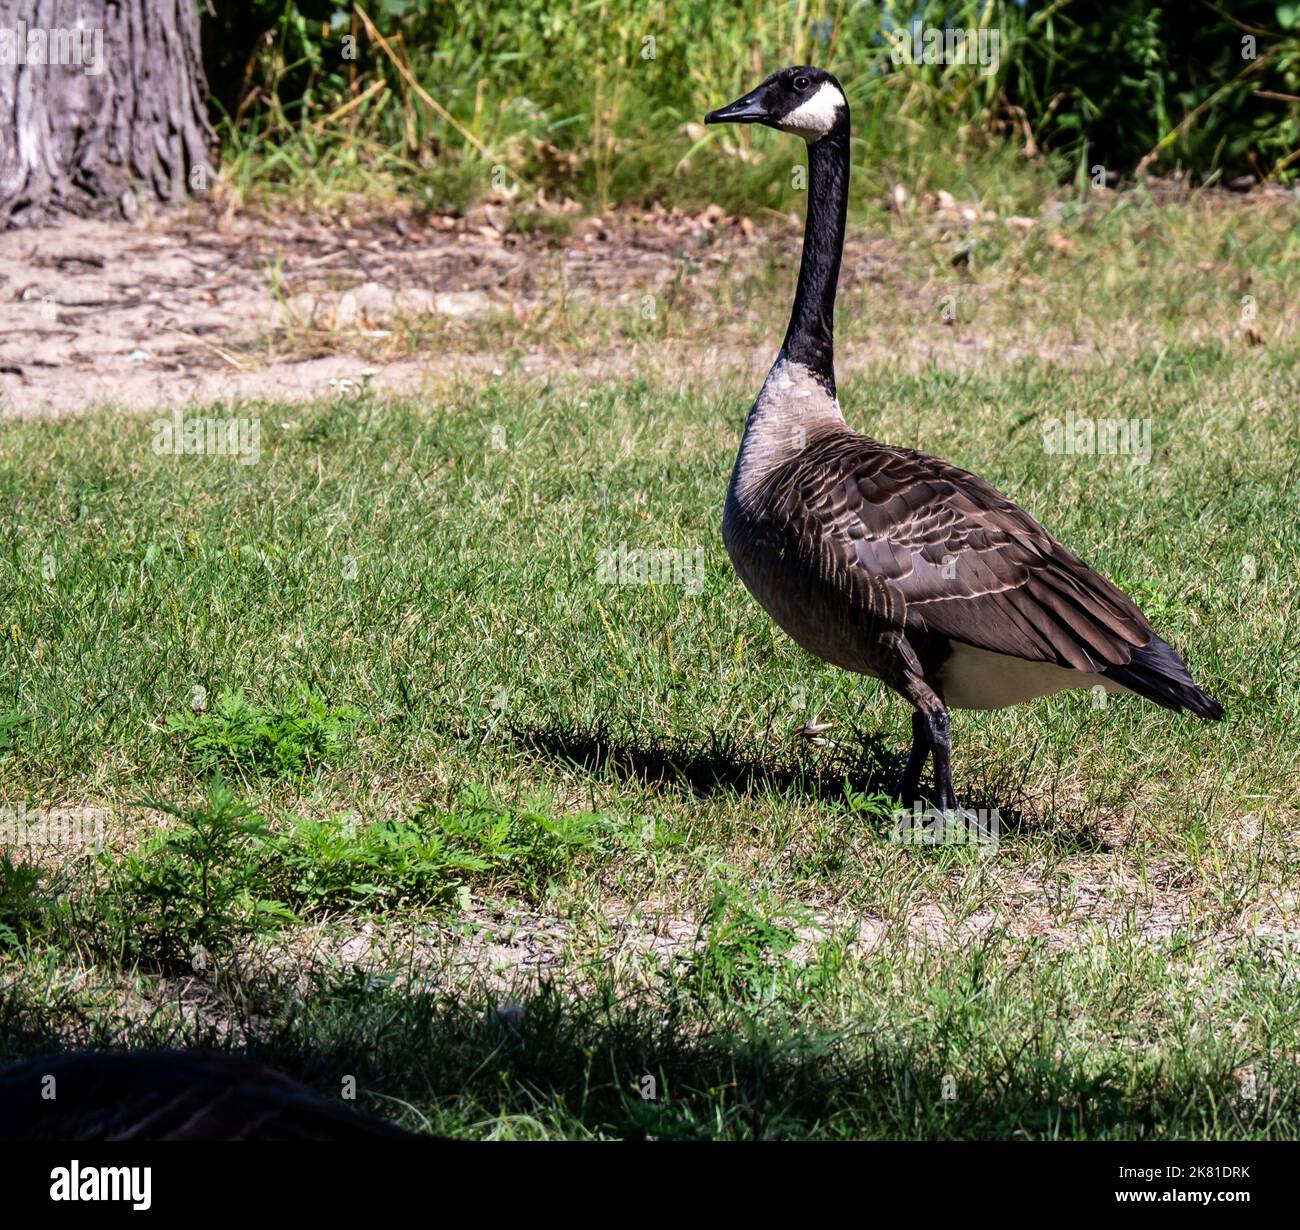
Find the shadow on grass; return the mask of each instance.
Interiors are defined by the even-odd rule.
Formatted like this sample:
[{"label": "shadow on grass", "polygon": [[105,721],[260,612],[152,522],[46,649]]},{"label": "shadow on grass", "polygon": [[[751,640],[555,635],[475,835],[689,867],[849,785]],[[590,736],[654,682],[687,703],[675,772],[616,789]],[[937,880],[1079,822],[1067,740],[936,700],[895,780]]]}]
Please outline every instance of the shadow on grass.
[{"label": "shadow on grass", "polygon": [[[679,1139],[1115,1137],[1205,1132],[1202,1100],[1189,1098],[1177,1075],[1153,1073],[1147,1086],[1134,1087],[1130,1072],[1066,1055],[1027,1036],[1012,1046],[991,1036],[965,1057],[954,1056],[943,1041],[954,1023],[935,1022],[907,1037],[877,1028],[815,1030],[781,1015],[714,1006],[705,1029],[697,1015],[680,1013],[672,997],[627,1004],[604,995],[567,996],[546,985],[503,1003],[484,990],[461,998],[395,986],[374,975],[354,971],[317,978],[307,988],[278,987],[271,1015],[251,1009],[239,1028],[171,1030],[152,1023],[132,1031],[131,1045],[238,1050],[334,1098],[352,1077],[360,1094],[357,1106],[414,1130],[459,1136],[584,1137]],[[52,1052],[49,1031],[15,1019],[12,988],[0,1006],[0,1039],[8,1059]],[[89,1046],[121,1045],[90,1030],[84,1041]],[[1268,1130],[1269,1124],[1246,1123],[1246,1133]]]},{"label": "shadow on grass", "polygon": [[[762,757],[741,749],[733,739],[712,734],[707,742],[696,746],[650,738],[642,741],[621,740],[602,729],[582,730],[532,727],[512,730],[511,737],[531,754],[585,773],[602,773],[643,786],[666,786],[686,789],[702,799],[724,792],[748,795],[767,793],[828,804],[845,804],[848,789],[859,796],[890,796],[905,762],[905,749],[895,750],[893,739],[883,733],[855,731],[852,743],[814,751],[806,763],[795,756]],[[976,784],[961,795],[963,807],[988,813],[997,811],[1002,838],[1044,836],[1065,853],[1100,853],[1110,848],[1093,825],[1041,814],[1026,797],[1023,781],[1010,778]],[[880,835],[886,835],[890,821],[884,814],[872,818]]]}]

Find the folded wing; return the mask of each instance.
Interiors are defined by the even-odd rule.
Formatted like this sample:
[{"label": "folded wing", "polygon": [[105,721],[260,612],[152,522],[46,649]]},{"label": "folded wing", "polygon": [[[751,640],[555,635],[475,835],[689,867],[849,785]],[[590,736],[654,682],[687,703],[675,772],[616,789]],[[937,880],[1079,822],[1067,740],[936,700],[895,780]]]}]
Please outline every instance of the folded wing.
[{"label": "folded wing", "polygon": [[999,654],[1105,675],[1169,708],[1189,707],[1203,716],[1217,716],[1218,706],[1194,686],[1179,656],[1157,636],[1134,602],[1046,532],[1033,518],[979,477],[930,456],[839,432],[812,442],[784,472],[773,476],[772,506],[793,531],[809,564],[850,592],[866,613],[885,620],[901,616],[904,630],[935,634]]}]

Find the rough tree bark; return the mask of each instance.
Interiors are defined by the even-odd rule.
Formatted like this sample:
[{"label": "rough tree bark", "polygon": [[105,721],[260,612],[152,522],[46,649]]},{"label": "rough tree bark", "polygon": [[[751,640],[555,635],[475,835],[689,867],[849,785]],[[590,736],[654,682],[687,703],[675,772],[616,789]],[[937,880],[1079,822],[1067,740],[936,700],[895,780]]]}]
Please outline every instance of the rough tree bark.
[{"label": "rough tree bark", "polygon": [[213,132],[208,119],[196,0],[0,0],[0,228],[51,223],[61,214],[134,213],[141,202],[171,203],[210,184]]}]

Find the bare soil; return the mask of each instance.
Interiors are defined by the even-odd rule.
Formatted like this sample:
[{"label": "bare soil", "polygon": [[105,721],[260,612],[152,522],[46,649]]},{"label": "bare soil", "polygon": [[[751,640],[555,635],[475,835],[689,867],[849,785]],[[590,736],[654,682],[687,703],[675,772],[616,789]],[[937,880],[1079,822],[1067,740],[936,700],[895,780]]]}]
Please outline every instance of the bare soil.
[{"label": "bare soil", "polygon": [[[0,231],[0,418],[83,411],[108,404],[130,410],[265,399],[292,401],[329,397],[365,383],[382,393],[408,394],[501,369],[508,348],[511,365],[525,373],[578,379],[664,372],[685,378],[760,377],[771,352],[721,324],[779,328],[784,313],[764,295],[761,305],[727,308],[763,285],[774,261],[792,269],[802,238],[799,218],[774,216],[762,229],[711,206],[693,215],[659,208],[582,219],[562,211],[539,217],[537,228],[522,232],[500,206],[488,203],[463,217],[354,209],[327,216],[198,206],[130,223],[70,219],[57,228]],[[866,288],[881,314],[880,336],[841,345],[837,365],[847,375],[879,363],[962,368],[1031,355],[1076,361],[1099,359],[1098,340],[1063,329],[998,338],[986,327],[919,328],[905,324],[930,317],[941,287],[907,273],[917,259],[916,243],[956,254],[951,273],[961,286],[960,262],[983,226],[1025,236],[1048,218],[994,217],[941,193],[903,202],[919,225],[893,236],[849,234],[840,283],[847,296]],[[690,335],[637,345],[600,329],[552,328],[557,309],[570,301],[633,313],[646,294],[689,305]],[[1074,241],[1047,227],[1047,247],[1068,255]],[[1246,208],[1242,200],[1221,193],[1207,208]],[[1106,345],[1123,349],[1124,329]]]},{"label": "bare soil", "polygon": [[598,219],[587,221],[559,247],[546,238],[509,233],[488,210],[464,219],[444,217],[327,220],[300,216],[220,215],[196,210],[136,224],[71,219],[58,228],[0,232],[0,416],[76,411],[109,403],[133,410],[230,399],[306,399],[329,396],[351,382],[370,381],[378,391],[411,392],[437,376],[491,369],[492,353],[439,352],[378,363],[359,354],[399,315],[471,320],[534,302],[558,285],[614,298],[664,284],[687,251],[717,269],[760,240],[738,229],[719,246],[709,218],[687,219],[667,213],[621,223],[617,234]]},{"label": "bare soil", "polygon": [[[83,411],[109,404],[129,411],[241,400],[311,400],[365,384],[382,393],[412,394],[457,378],[499,371],[504,343],[493,321],[540,319],[566,300],[635,313],[643,295],[689,297],[703,323],[699,334],[640,347],[589,332],[578,347],[542,328],[526,330],[512,360],[526,374],[611,378],[634,370],[713,378],[722,372],[760,377],[768,354],[708,325],[716,288],[759,278],[774,258],[793,268],[802,234],[799,218],[778,219],[764,231],[713,206],[693,216],[659,209],[561,222],[569,233],[520,233],[490,204],[462,217],[399,214],[322,217],[249,211],[231,215],[199,207],[133,223],[70,219],[58,228],[0,231],[0,418]],[[967,365],[988,358],[990,341],[971,331],[948,329],[937,339],[914,338],[908,356],[899,356],[894,340],[844,346],[838,364],[847,373],[879,361]],[[852,235],[846,247],[842,287],[887,281],[884,291],[900,309],[923,293],[900,272],[908,262],[900,240]],[[931,225],[961,230],[976,221],[937,205]],[[780,310],[755,317],[778,327]],[[1082,352],[1091,346],[1057,342]]]}]

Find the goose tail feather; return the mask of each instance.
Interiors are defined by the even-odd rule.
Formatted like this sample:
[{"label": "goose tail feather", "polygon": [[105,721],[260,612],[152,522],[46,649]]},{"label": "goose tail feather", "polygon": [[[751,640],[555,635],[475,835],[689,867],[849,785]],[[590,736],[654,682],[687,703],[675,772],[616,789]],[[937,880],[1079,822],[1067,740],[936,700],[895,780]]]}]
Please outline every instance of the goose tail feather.
[{"label": "goose tail feather", "polygon": [[1102,671],[1103,675],[1133,692],[1176,712],[1188,711],[1206,720],[1220,720],[1224,713],[1222,706],[1207,693],[1195,685],[1182,660],[1174,649],[1158,636],[1153,635],[1148,644],[1133,649],[1128,665],[1110,667]]}]

